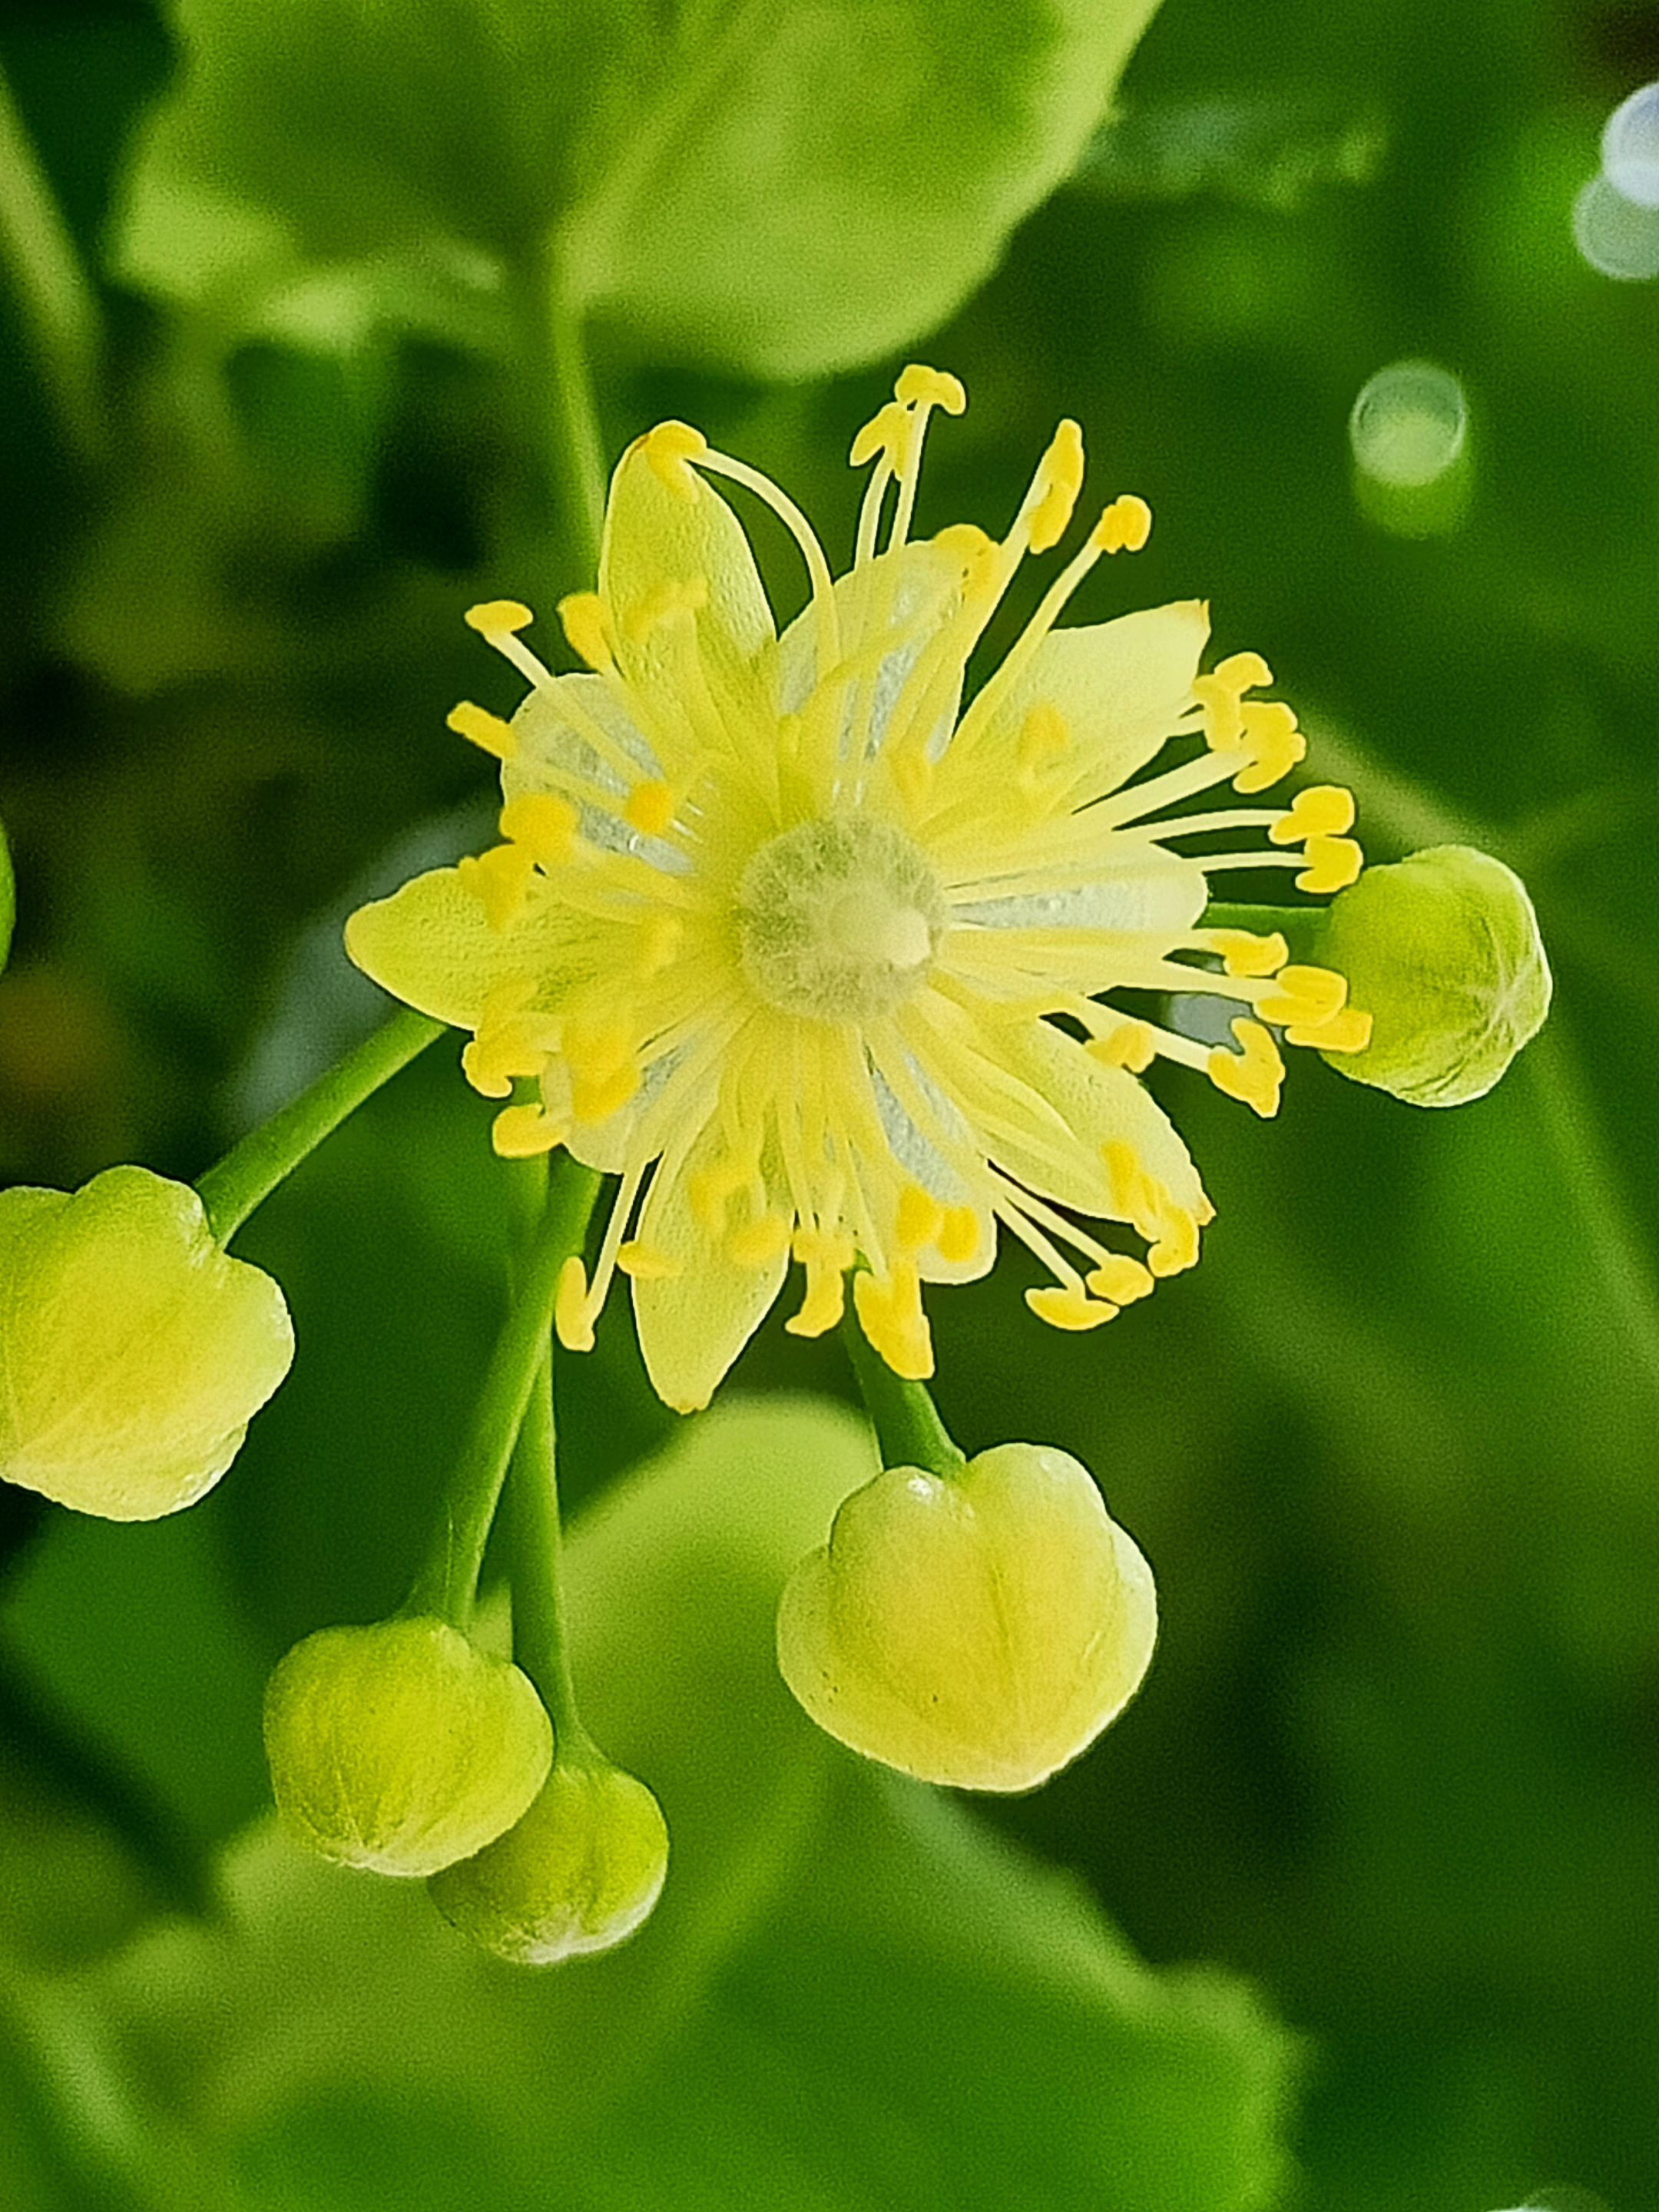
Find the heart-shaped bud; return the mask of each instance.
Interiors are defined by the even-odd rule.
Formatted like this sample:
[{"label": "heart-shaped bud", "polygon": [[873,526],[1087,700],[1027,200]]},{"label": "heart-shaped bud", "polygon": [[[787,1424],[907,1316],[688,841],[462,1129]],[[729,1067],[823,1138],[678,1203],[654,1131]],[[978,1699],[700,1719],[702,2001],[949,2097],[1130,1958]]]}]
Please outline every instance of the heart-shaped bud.
[{"label": "heart-shaped bud", "polygon": [[319,1631],[290,1650],[273,1672],[264,1698],[264,1741],[278,1811],[295,1838],[330,1861],[393,1875],[424,1876],[477,1851],[521,1817],[547,1775],[552,1755],[552,1726],[529,1678],[510,1662],[487,1655],[453,1627],[434,1618],[417,1617]]},{"label": "heart-shaped bud", "polygon": [[280,1288],[259,1269],[228,1255],[216,1244],[197,1192],[138,1166],[106,1170],[74,1194],[24,1186],[0,1193],[0,1475],[81,1511],[123,1522],[157,1518],[194,1503],[230,1466],[253,1414],[282,1382],[293,1357],[293,1333]]},{"label": "heart-shaped bud", "polygon": [[656,1798],[637,1778],[611,1765],[556,1765],[535,1802],[517,1825],[476,1856],[435,1875],[428,1887],[444,1916],[482,1947],[514,1963],[540,1965],[615,1948],[648,1917],[662,1889],[667,1866],[668,1835]]},{"label": "heart-shaped bud", "polygon": [[1109,1516],[1090,1474],[1066,1452],[1019,1443],[982,1452],[948,1480],[909,1467],[890,1468],[842,1503],[825,1546],[799,1564],[783,1592],[777,1627],[779,1665],[791,1690],[815,1722],[855,1750],[925,1780],[981,1790],[1029,1790],[1078,1755],[1121,1712],[1145,1675],[1157,1633],[1152,1574],[1136,1546]]},{"label": "heart-shaped bud", "polygon": [[1332,902],[1321,926],[1317,957],[1347,979],[1349,1005],[1372,1016],[1370,1040],[1361,1051],[1323,1055],[1340,1073],[1419,1106],[1451,1106],[1478,1098],[1492,1087],[1547,1018],[1553,981],[1532,904],[1522,881],[1504,864],[1474,848],[1447,845],[1419,852],[1400,863],[1370,868]]}]

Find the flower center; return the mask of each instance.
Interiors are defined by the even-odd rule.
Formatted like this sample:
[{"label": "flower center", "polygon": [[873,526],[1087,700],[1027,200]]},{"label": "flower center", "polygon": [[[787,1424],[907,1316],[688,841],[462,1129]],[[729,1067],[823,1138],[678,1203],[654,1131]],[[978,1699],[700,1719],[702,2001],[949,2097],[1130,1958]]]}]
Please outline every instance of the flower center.
[{"label": "flower center", "polygon": [[781,1012],[826,1020],[864,1020],[886,1012],[909,994],[922,979],[947,915],[939,890],[921,853],[903,835],[882,820],[856,815],[799,823],[759,847],[745,866],[738,894],[742,963],[751,984],[765,1002]]}]

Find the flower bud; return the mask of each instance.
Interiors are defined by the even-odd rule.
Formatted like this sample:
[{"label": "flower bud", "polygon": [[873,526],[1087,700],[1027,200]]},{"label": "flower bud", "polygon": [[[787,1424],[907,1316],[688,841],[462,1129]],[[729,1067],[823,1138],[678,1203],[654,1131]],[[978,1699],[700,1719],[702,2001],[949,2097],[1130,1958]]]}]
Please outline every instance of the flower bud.
[{"label": "flower bud", "polygon": [[538,1796],[518,1824],[479,1853],[437,1874],[429,1886],[434,1902],[453,1924],[483,1948],[516,1964],[544,1965],[616,1948],[649,1916],[665,1884],[669,1836],[655,1796],[635,1778],[615,1767],[556,1764]]},{"label": "flower bud", "polygon": [[889,1468],[842,1504],[826,1546],[799,1565],[784,1590],[776,1626],[779,1663],[786,1682],[814,1721],[850,1747],[927,1781],[1006,1793],[1032,1789],[1079,1754],[1121,1712],[1145,1675],[1156,1637],[1156,1598],[1151,1570],[1133,1541],[1109,1516],[1090,1474],[1071,1455],[1050,1447],[1013,1443],[980,1454],[948,1480],[909,1467]]},{"label": "flower bud", "polygon": [[293,1333],[281,1290],[268,1275],[217,1247],[196,1191],[135,1165],[106,1170],[74,1194],[26,1186],[0,1191],[0,1475],[82,1511],[119,1521],[151,1520],[191,1504],[225,1472],[242,1443],[249,1419],[283,1380],[293,1357]]},{"label": "flower bud", "polygon": [[264,1741],[278,1812],[295,1838],[328,1860],[393,1875],[423,1876],[473,1854],[513,1825],[531,1804],[547,1774],[552,1754],[552,1727],[530,1680],[511,1662],[489,1656],[435,1617],[415,1617],[318,1631],[288,1652],[270,1679],[264,1703]]},{"label": "flower bud", "polygon": [[1401,863],[1370,868],[1333,902],[1323,920],[1316,958],[1347,978],[1349,1004],[1373,1016],[1371,1039],[1361,1051],[1323,1055],[1338,1073],[1421,1106],[1455,1106],[1482,1096],[1496,1084],[1518,1051],[1540,1028],[1551,1003],[1552,979],[1532,903],[1521,880],[1504,864],[1472,848],[1443,845],[1414,854]]}]

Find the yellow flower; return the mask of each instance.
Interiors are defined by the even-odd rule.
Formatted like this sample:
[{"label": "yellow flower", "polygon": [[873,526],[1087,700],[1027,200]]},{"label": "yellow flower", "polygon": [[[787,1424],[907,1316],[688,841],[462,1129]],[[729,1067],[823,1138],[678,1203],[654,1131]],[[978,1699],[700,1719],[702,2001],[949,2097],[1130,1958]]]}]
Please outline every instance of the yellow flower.
[{"label": "yellow flower", "polygon": [[[811,527],[782,491],[680,422],[662,423],[627,450],[611,483],[597,590],[561,604],[565,634],[591,672],[555,678],[522,641],[528,610],[494,602],[468,617],[532,686],[510,723],[464,703],[451,725],[502,760],[501,843],[352,916],[346,945],[360,967],[408,1004],[473,1031],[463,1066],[486,1096],[535,1078],[540,1101],[506,1106],[494,1125],[496,1150],[516,1156],[560,1145],[621,1180],[592,1279],[572,1261],[559,1301],[561,1340],[584,1347],[616,1270],[629,1274],[642,1352],[659,1393],[682,1410],[702,1406],[799,1261],[805,1296],[788,1328],[814,1336],[837,1323],[848,1269],[865,1332],[901,1375],[933,1371],[921,1285],[982,1274],[1006,1227],[1051,1272],[1028,1303],[1058,1327],[1090,1328],[1193,1261],[1211,1209],[1185,1146],[1136,1078],[1159,1054],[1191,1065],[1267,1115],[1284,1071],[1271,1029],[1329,1051],[1364,1042],[1339,976],[1287,963],[1283,939],[1201,927],[1212,875],[1288,865],[1304,890],[1334,891],[1358,872],[1348,794],[1316,786],[1285,806],[1172,811],[1212,784],[1254,795],[1284,776],[1304,750],[1289,708],[1243,696],[1272,681],[1259,656],[1243,653],[1199,675],[1207,610],[1192,600],[1083,629],[1053,625],[1100,556],[1144,544],[1152,518],[1136,497],[1109,503],[1001,664],[963,709],[964,666],[1023,559],[1060,540],[1083,482],[1081,434],[1062,422],[1004,539],[962,524],[921,541],[908,534],[927,416],[966,404],[954,378],[913,367],[853,447],[854,465],[874,463],[850,572],[836,580]],[[743,485],[782,519],[806,559],[810,602],[780,638],[742,526],[710,477]],[[1232,1050],[1201,1043],[1101,1002],[1117,989],[1214,993],[1239,1004]],[[1267,832],[1206,857],[1176,847],[1214,830]],[[1133,783],[1173,737],[1194,757]],[[1115,1249],[1088,1223],[1127,1224],[1142,1250]]]}]

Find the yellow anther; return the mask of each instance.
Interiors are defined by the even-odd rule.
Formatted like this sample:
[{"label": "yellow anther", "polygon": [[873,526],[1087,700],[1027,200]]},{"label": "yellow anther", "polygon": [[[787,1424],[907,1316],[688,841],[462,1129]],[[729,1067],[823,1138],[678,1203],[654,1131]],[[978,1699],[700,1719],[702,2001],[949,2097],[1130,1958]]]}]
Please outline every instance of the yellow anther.
[{"label": "yellow anther", "polygon": [[1027,516],[1027,544],[1033,553],[1042,553],[1057,543],[1069,524],[1083,483],[1085,465],[1081,429],[1076,422],[1068,417],[1062,420],[1036,470],[1033,488],[1039,495]]},{"label": "yellow anther", "polygon": [[559,600],[556,611],[570,647],[590,669],[601,672],[610,669],[614,660],[608,612],[605,603],[595,592],[577,592]]},{"label": "yellow anther", "polygon": [[467,700],[458,704],[445,719],[449,728],[492,756],[505,762],[514,758],[518,750],[516,735],[508,721]]},{"label": "yellow anther", "polygon": [[711,1239],[719,1240],[725,1234],[726,1217],[731,1199],[753,1178],[753,1164],[728,1158],[689,1174],[686,1191],[692,1213]]},{"label": "yellow anther", "polygon": [[924,403],[938,406],[951,416],[959,416],[964,412],[967,403],[966,389],[954,375],[924,365],[910,364],[902,370],[895,386],[895,401],[906,407]]},{"label": "yellow anther", "polygon": [[1302,1024],[1286,1028],[1285,1037],[1291,1045],[1310,1047],[1323,1052],[1349,1053],[1361,1051],[1370,1043],[1374,1018],[1369,1013],[1346,1006],[1322,1023],[1312,1026]]},{"label": "yellow anther", "polygon": [[622,1273],[635,1279],[670,1279],[683,1273],[682,1264],[656,1248],[636,1238],[623,1243],[617,1251],[616,1266]]},{"label": "yellow anther", "polygon": [[465,611],[464,618],[466,623],[485,637],[514,634],[528,627],[534,619],[532,611],[520,602],[504,599],[477,604]]},{"label": "yellow anther", "polygon": [[736,1265],[755,1270],[768,1266],[788,1249],[791,1239],[791,1224],[781,1214],[773,1212],[738,1226],[726,1236],[725,1250]]},{"label": "yellow anther", "polygon": [[1059,710],[1051,702],[1039,701],[1029,709],[1021,726],[1017,743],[1017,759],[1021,772],[1029,776],[1049,764],[1068,750],[1071,741],[1069,728]]},{"label": "yellow anther", "polygon": [[1091,1039],[1085,1048],[1090,1056],[1105,1066],[1122,1069],[1138,1074],[1149,1066],[1156,1055],[1156,1039],[1150,1024],[1131,1018]]},{"label": "yellow anther", "polygon": [[541,1076],[551,1049],[546,1024],[526,1015],[483,1025],[461,1054],[461,1066],[467,1081],[483,1096],[495,1097],[508,1097],[514,1079]]},{"label": "yellow anther", "polygon": [[1334,785],[1309,786],[1297,793],[1289,809],[1268,829],[1269,840],[1276,845],[1287,846],[1312,839],[1338,836],[1352,827],[1356,808],[1352,792]]},{"label": "yellow anther", "polygon": [[964,522],[947,526],[938,532],[931,542],[933,545],[959,561],[965,574],[994,558],[996,551],[994,541],[978,526]]},{"label": "yellow anther", "polygon": [[605,1120],[631,1099],[639,1089],[641,1076],[635,1053],[635,1030],[626,1015],[599,1024],[566,1024],[562,1048],[570,1074],[573,1113],[578,1121],[592,1124]]},{"label": "yellow anther", "polygon": [[637,442],[655,474],[666,489],[688,500],[695,499],[698,489],[697,479],[687,463],[708,450],[704,435],[692,426],[672,419],[657,425]]},{"label": "yellow anther", "polygon": [[1243,794],[1262,791],[1276,782],[1306,756],[1307,738],[1298,731],[1293,709],[1281,701],[1245,702],[1239,709],[1241,726],[1238,742],[1251,752],[1251,760],[1232,779],[1233,788]]},{"label": "yellow anther", "polygon": [[896,1208],[895,1233],[900,1247],[911,1252],[933,1243],[944,1221],[944,1208],[939,1200],[920,1185],[911,1182],[902,1188]]},{"label": "yellow anther", "polygon": [[554,1319],[556,1334],[560,1345],[568,1351],[591,1352],[594,1344],[593,1317],[588,1310],[588,1285],[584,1263],[579,1256],[573,1255],[565,1261],[559,1274],[556,1294]]},{"label": "yellow anther", "polygon": [[973,1206],[963,1204],[945,1206],[943,1221],[933,1242],[944,1262],[953,1266],[964,1264],[973,1257],[981,1242],[981,1223]]},{"label": "yellow anther", "polygon": [[1346,888],[1358,879],[1364,865],[1363,849],[1354,840],[1344,836],[1315,836],[1309,840],[1304,853],[1309,866],[1293,878],[1297,888],[1312,894],[1328,895]]},{"label": "yellow anther", "polygon": [[708,579],[700,575],[681,579],[669,579],[657,585],[622,612],[623,630],[632,643],[642,644],[665,623],[682,616],[694,617],[707,606],[708,597]]},{"label": "yellow anther", "polygon": [[648,980],[671,965],[679,950],[684,935],[684,924],[678,916],[659,913],[652,915],[640,926],[635,974],[639,980]]},{"label": "yellow anther", "polygon": [[1101,1147],[1109,1198],[1109,1209],[1114,1216],[1130,1222],[1139,1234],[1150,1240],[1160,1235],[1162,1222],[1162,1188],[1145,1171],[1132,1146],[1125,1139],[1108,1139]]},{"label": "yellow anther", "polygon": [[820,1336],[840,1323],[844,1310],[844,1273],[855,1257],[853,1240],[843,1233],[803,1228],[796,1231],[793,1244],[793,1256],[807,1271],[806,1291],[800,1310],[785,1322],[786,1331],[803,1339]]},{"label": "yellow anther", "polygon": [[933,1362],[930,1334],[921,1299],[919,1273],[913,1262],[899,1261],[884,1279],[860,1271],[854,1279],[854,1304],[866,1339],[895,1372],[907,1379],[925,1380],[933,1373]]},{"label": "yellow anther", "polygon": [[849,465],[860,468],[882,453],[895,456],[902,448],[908,433],[909,418],[908,409],[896,401],[889,401],[858,431],[849,452]]},{"label": "yellow anther", "polygon": [[498,1156],[507,1158],[527,1158],[550,1151],[564,1141],[565,1131],[538,1104],[529,1103],[507,1107],[494,1117],[491,1132],[492,1146]]},{"label": "yellow anther", "polygon": [[1199,1218],[1185,1210],[1171,1207],[1166,1212],[1158,1240],[1151,1245],[1146,1256],[1147,1268],[1153,1277],[1162,1279],[1185,1271],[1195,1264],[1199,1255]]},{"label": "yellow anther", "polygon": [[1245,738],[1245,711],[1242,703],[1242,692],[1272,682],[1271,671],[1260,655],[1248,651],[1227,657],[1209,674],[1194,678],[1192,694],[1202,709],[1206,743],[1212,750],[1228,751],[1238,749]]},{"label": "yellow anther", "polygon": [[1271,1118],[1278,1110],[1285,1066],[1269,1031],[1258,1022],[1242,1018],[1231,1021],[1231,1029],[1240,1049],[1234,1053],[1218,1047],[1209,1053],[1206,1067],[1212,1081],[1224,1093],[1248,1104],[1262,1118]]},{"label": "yellow anther", "polygon": [[1091,541],[1108,555],[1122,550],[1139,551],[1148,540],[1152,523],[1152,510],[1145,500],[1133,494],[1119,496],[1104,509],[1091,535]]},{"label": "yellow anther", "polygon": [[499,817],[501,832],[509,842],[527,850],[537,864],[547,870],[565,864],[572,855],[578,817],[575,809],[565,799],[550,793],[526,793],[516,795],[505,805]]},{"label": "yellow anther", "polygon": [[1152,1273],[1143,1263],[1127,1255],[1110,1255],[1085,1276],[1085,1287],[1097,1297],[1121,1307],[1151,1294],[1155,1285]]},{"label": "yellow anther", "polygon": [[1218,664],[1213,672],[1216,678],[1238,694],[1245,690],[1262,688],[1273,682],[1272,672],[1263,658],[1253,650],[1244,650],[1229,656]]},{"label": "yellow anther", "polygon": [[1243,931],[1220,928],[1203,933],[1202,944],[1222,958],[1225,972],[1231,975],[1259,978],[1274,975],[1288,960],[1288,947],[1283,935],[1277,932],[1263,936]]},{"label": "yellow anther", "polygon": [[1032,1312],[1049,1325],[1067,1331],[1079,1332],[1092,1329],[1115,1317],[1120,1309],[1114,1304],[1091,1299],[1076,1285],[1051,1285],[1026,1290],[1024,1301]]},{"label": "yellow anther", "polygon": [[491,928],[503,932],[519,919],[535,867],[535,854],[526,845],[509,843],[492,848],[481,855],[463,857],[457,865],[460,884],[479,900]]},{"label": "yellow anther", "polygon": [[1284,967],[1275,978],[1275,989],[1255,1002],[1255,1012],[1261,1020],[1279,1026],[1295,1024],[1315,1029],[1334,1016],[1346,1002],[1346,979],[1332,970],[1314,966],[1293,965]]},{"label": "yellow anther", "polygon": [[672,823],[677,802],[667,783],[656,780],[647,780],[636,784],[628,796],[623,807],[624,817],[631,825],[647,836],[660,836]]}]

